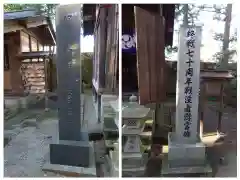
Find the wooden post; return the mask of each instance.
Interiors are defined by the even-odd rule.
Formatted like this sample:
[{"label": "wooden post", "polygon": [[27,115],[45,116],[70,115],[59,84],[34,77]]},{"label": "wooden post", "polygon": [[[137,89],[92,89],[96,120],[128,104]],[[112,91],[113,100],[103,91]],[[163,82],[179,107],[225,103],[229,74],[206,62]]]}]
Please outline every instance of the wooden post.
[{"label": "wooden post", "polygon": [[45,74],[44,72],[45,76],[45,98],[44,96],[45,100],[45,111],[48,111],[49,110],[48,105],[48,69],[47,71],[48,65],[48,59],[44,58],[43,61],[44,59],[44,70]]},{"label": "wooden post", "polygon": [[198,127],[200,138],[201,138],[203,134],[204,122],[203,124],[204,118],[205,103],[206,99],[206,85],[204,81],[203,81],[201,85],[200,98],[200,107],[199,109],[200,113],[199,128]]},{"label": "wooden post", "polygon": [[217,131],[218,135],[222,134],[221,133],[222,117],[224,105],[223,103],[224,101],[223,102],[224,98],[224,83],[221,83],[220,96],[220,106],[218,112],[219,110],[218,114],[218,118]]},{"label": "wooden post", "polygon": [[32,48],[31,37],[32,36],[28,35],[29,43],[29,51],[32,52]]},{"label": "wooden post", "polygon": [[158,139],[164,134],[164,132],[160,134],[159,133],[164,125],[164,103],[166,96],[166,92],[164,79],[165,73],[165,57],[164,53],[165,45],[165,25],[164,18],[162,15],[162,7],[160,4],[157,12],[155,7],[154,9],[153,6],[144,7],[146,6],[135,7],[135,20],[136,38],[137,60],[138,81],[139,93],[140,104],[146,105],[151,103],[155,104],[153,108],[155,111],[153,119],[154,121],[152,127],[152,139],[154,143],[158,143]]}]

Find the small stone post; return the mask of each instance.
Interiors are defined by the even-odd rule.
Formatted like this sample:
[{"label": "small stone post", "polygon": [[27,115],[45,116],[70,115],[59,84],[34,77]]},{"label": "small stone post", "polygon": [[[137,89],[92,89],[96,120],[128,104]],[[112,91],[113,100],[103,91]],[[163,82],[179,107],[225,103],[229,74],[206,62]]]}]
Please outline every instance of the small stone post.
[{"label": "small stone post", "polygon": [[[119,175],[119,145],[118,140],[114,143],[113,144],[114,150],[112,151],[110,151],[110,158],[112,163],[110,164],[112,165],[111,169],[111,173],[112,177],[118,177]],[[115,112],[115,116],[114,121],[117,127],[119,128],[119,113],[120,109],[119,108],[119,99],[115,100],[117,101],[111,101],[110,104],[112,108]]]}]

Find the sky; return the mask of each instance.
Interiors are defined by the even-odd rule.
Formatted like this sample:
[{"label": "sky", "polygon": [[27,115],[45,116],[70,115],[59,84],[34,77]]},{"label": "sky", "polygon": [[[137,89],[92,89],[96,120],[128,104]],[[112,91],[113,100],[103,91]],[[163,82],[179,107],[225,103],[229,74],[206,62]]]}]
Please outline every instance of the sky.
[{"label": "sky", "polygon": [[[215,53],[220,51],[221,49],[222,42],[218,41],[215,41],[213,38],[214,32],[221,33],[225,32],[224,31],[224,22],[216,21],[218,20],[213,20],[213,15],[214,13],[204,11],[202,12],[201,12],[199,17],[199,21],[196,21],[196,25],[198,23],[203,25],[202,38],[202,42],[203,46],[201,49],[201,60],[206,61],[210,61],[212,57]],[[233,5],[232,14],[232,18],[230,30],[230,34],[234,35],[233,34],[237,27],[237,20],[236,13],[237,15],[238,6]],[[174,39],[173,44],[176,45],[178,44],[178,33],[174,33]],[[173,61],[174,60],[177,60],[177,54],[176,54],[171,57]],[[179,25],[175,25],[175,30],[178,30]]]},{"label": "sky", "polygon": [[[213,32],[216,32],[223,33],[224,29],[224,22],[220,22],[215,20],[213,20],[213,13],[209,12],[201,12],[199,17],[199,21],[198,23],[203,25],[202,40],[202,44],[204,45],[201,49],[201,60],[208,61],[210,60],[215,53],[220,51],[221,49],[221,43],[218,42],[213,39]],[[81,37],[81,46],[82,52],[93,52],[93,48],[94,40],[93,36],[89,36],[85,37]],[[231,28],[231,33],[232,35],[237,27],[237,20],[236,15],[238,10],[238,6],[234,4],[233,7],[232,15]],[[178,44],[178,33],[174,33],[174,40],[173,44],[176,45]],[[170,58],[173,60],[177,60],[177,53]],[[175,30],[179,30],[178,29],[179,26],[175,24]]]},{"label": "sky", "polygon": [[93,52],[94,40],[93,36],[87,36],[83,37],[82,35],[81,40],[81,52]]}]

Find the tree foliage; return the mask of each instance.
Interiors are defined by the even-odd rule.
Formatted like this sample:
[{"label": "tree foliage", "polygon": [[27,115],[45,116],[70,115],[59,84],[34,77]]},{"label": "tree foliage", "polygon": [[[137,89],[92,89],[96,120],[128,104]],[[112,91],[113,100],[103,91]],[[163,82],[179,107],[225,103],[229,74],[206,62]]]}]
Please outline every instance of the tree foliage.
[{"label": "tree foliage", "polygon": [[[215,6],[213,7],[215,11],[214,18],[216,20],[222,22],[226,22],[226,19],[228,15],[226,9],[226,4],[225,6],[221,5],[223,6]],[[229,62],[233,60],[234,55],[237,53],[236,49],[237,48],[233,46],[231,49],[231,47],[227,49],[227,53],[226,51],[225,54],[227,58],[226,60]],[[224,58],[224,54],[223,50],[219,50],[221,51],[215,53],[213,56],[213,57],[218,63],[220,66],[219,62],[220,64]],[[224,38],[224,33],[221,33],[215,32],[213,36],[214,40],[224,43],[222,42],[227,41]],[[233,35],[230,35],[229,40],[229,45],[231,45],[237,41],[237,32],[235,28],[235,31]]]},{"label": "tree foliage", "polygon": [[[189,14],[188,15],[188,24],[193,25],[195,25],[195,22],[200,19],[199,18],[200,13],[203,9],[204,7],[196,5],[197,4],[188,4],[188,12],[185,12],[184,5],[185,4],[179,4],[175,5],[175,24],[180,23],[178,24],[183,24],[184,14],[185,13]],[[168,46],[165,50],[167,56],[173,54],[171,53],[176,53],[178,50],[178,46],[172,46],[174,47]]]},{"label": "tree foliage", "polygon": [[23,4],[4,4],[4,12],[18,11],[23,10],[25,5]]},{"label": "tree foliage", "polygon": [[175,13],[175,21],[179,23],[182,23],[183,21],[184,12],[185,13],[189,14],[188,15],[188,22],[190,25],[194,25],[197,20],[198,20],[200,13],[203,9],[203,7],[201,6],[199,6],[195,4],[188,4],[188,12],[185,12],[184,5],[186,4],[178,4],[177,6],[176,4]]},{"label": "tree foliage", "polygon": [[49,17],[54,18],[55,16],[55,11],[57,4],[4,4],[4,12],[19,11],[29,9],[33,9],[37,11],[38,13],[49,16]]},{"label": "tree foliage", "polygon": [[[226,5],[221,5],[223,4],[217,5],[208,5],[204,4],[200,5],[194,4],[188,4],[188,12],[185,12],[184,4],[177,4],[175,8],[175,24],[179,23],[183,25],[184,14],[187,13],[188,15],[188,24],[191,25],[195,25],[195,24],[199,19],[200,14],[202,11],[214,13],[213,14],[212,20],[215,20],[221,22],[225,22],[227,17],[226,10]],[[224,33],[214,32],[213,37],[213,39],[219,42],[223,42],[224,40]],[[228,58],[230,62],[236,53],[236,48],[234,47],[230,47],[226,53],[228,57]],[[178,46],[176,46],[170,47],[170,46],[166,48],[166,55],[169,55],[178,51]],[[223,57],[223,53],[221,49],[220,51],[215,53],[212,58],[219,62]],[[230,45],[234,44],[237,40],[237,31],[235,31],[235,33],[229,37],[229,41]]]}]

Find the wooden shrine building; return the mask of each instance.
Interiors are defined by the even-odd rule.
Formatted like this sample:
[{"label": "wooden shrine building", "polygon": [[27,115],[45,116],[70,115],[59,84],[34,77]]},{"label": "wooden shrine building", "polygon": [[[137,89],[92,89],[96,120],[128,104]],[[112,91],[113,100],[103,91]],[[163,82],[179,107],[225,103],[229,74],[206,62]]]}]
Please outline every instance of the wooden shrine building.
[{"label": "wooden shrine building", "polygon": [[101,110],[101,95],[106,94],[118,95],[118,51],[119,47],[118,26],[118,4],[83,4],[84,34],[85,36],[90,35],[94,35],[94,46],[93,67],[92,83],[93,87],[94,104],[97,106],[98,118],[100,118]]},{"label": "wooden shrine building", "polygon": [[56,80],[54,71],[52,71],[53,67],[53,58],[55,43],[55,34],[52,23],[49,17],[44,16],[39,14],[34,10],[25,10],[23,11],[5,12],[4,15],[4,89],[5,95],[12,95],[35,94],[44,93],[46,89],[51,90],[56,87]]}]

